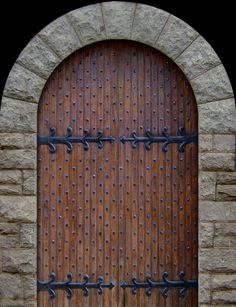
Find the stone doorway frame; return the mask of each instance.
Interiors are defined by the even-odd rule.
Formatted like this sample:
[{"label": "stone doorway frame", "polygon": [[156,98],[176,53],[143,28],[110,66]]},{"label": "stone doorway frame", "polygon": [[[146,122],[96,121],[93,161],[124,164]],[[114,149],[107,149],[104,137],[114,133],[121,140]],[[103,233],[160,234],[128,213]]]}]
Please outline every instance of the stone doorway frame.
[{"label": "stone doorway frame", "polygon": [[[3,95],[0,116],[0,226],[2,249],[0,253],[0,284],[3,288],[2,293],[1,306],[17,305],[22,306],[36,306],[37,295],[36,290],[37,255],[36,240],[37,195],[36,187],[37,157],[37,105],[46,82],[57,65],[73,52],[91,43],[111,39],[121,39],[137,41],[158,49],[174,61],[182,70],[192,86],[197,101],[199,117],[199,304],[229,303],[236,291],[230,289],[230,272],[236,273],[236,249],[221,240],[226,236],[230,237],[236,224],[236,210],[235,195],[231,194],[232,183],[236,185],[235,156],[236,111],[232,87],[222,63],[212,48],[203,37],[182,20],[158,8],[138,3],[113,1],[89,5],[70,12],[55,20],[39,32],[22,51],[11,70],[6,83]],[[224,289],[219,281],[228,286],[228,292]],[[14,289],[10,291],[9,284],[21,290]],[[10,235],[11,244],[7,243]],[[223,299],[224,293],[228,294]]]}]

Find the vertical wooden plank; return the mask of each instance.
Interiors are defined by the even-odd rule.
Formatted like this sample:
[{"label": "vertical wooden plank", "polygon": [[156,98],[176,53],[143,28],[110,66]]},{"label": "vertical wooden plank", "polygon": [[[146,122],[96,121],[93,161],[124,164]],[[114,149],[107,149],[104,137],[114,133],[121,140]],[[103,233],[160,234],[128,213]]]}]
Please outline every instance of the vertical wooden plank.
[{"label": "vertical wooden plank", "polygon": [[[109,221],[102,223],[99,217],[103,215],[104,200],[103,196],[104,174],[103,153],[104,155],[103,149],[100,151],[98,151],[97,160],[98,167],[97,188],[97,202],[96,206],[97,210],[96,224],[97,238],[97,248],[96,257],[97,261],[96,276],[103,276],[105,279],[106,273],[103,269],[105,264],[103,254],[104,248],[103,246],[105,238],[105,232],[109,226]],[[103,50],[97,49],[96,55],[97,71],[97,76],[98,92],[97,101],[98,119],[97,126],[98,124],[98,129],[104,132],[104,128],[103,109],[105,86],[102,72],[100,71],[103,70]],[[104,305],[104,295],[100,296],[97,296],[97,305]]]},{"label": "vertical wooden plank", "polygon": [[[154,145],[151,150],[151,189],[150,193],[151,197],[151,208],[152,212],[151,219],[151,247],[151,272],[153,280],[157,280],[158,276],[158,266],[159,262],[158,255],[159,255],[158,250],[158,215],[158,189],[159,181],[157,180],[158,172],[158,147],[157,143],[155,147]],[[159,130],[159,124],[157,112],[159,103],[158,98],[157,91],[159,82],[157,72],[157,61],[155,56],[152,52],[150,70],[151,68],[150,85],[150,104],[151,102],[150,108],[152,124],[152,128],[153,134],[157,135]],[[152,296],[152,302],[151,306],[155,307],[159,301],[159,291],[153,291]]]},{"label": "vertical wooden plank", "polygon": [[[172,220],[171,233],[172,240],[171,249],[172,257],[171,255],[172,267],[172,279],[179,279],[179,273],[177,265],[178,261],[178,208],[178,190],[179,192],[178,183],[178,154],[177,145],[173,144],[170,149],[171,161],[171,166],[172,178],[170,183],[171,185],[171,203],[172,209],[171,216]],[[176,134],[178,130],[179,123],[178,119],[177,96],[177,92],[176,67],[169,63],[171,72],[170,77],[170,104],[171,108],[170,117],[170,122],[171,128],[170,126],[171,133]],[[176,306],[179,306],[179,301],[177,298],[177,291],[173,291],[172,299]]]},{"label": "vertical wooden plank", "polygon": [[[84,175],[84,157],[85,153],[82,144],[75,144],[76,150],[76,159],[77,173],[76,171],[77,179],[77,185],[76,189],[77,191],[76,195],[77,213],[77,223],[76,227],[77,231],[76,245],[77,255],[77,271],[76,275],[75,280],[80,282],[85,274],[84,263],[84,225],[85,221],[84,200],[84,182],[85,184]],[[77,128],[76,131],[76,135],[83,136],[84,126],[84,117],[85,112],[84,95],[84,52],[82,52],[75,58],[76,72],[76,88],[77,90],[76,94],[77,101],[77,107],[76,124]],[[84,302],[84,297],[82,291],[78,290],[74,291],[77,293],[76,298],[76,302]]]},{"label": "vertical wooden plank", "polygon": [[[119,268],[119,281],[123,281],[126,280],[125,263],[126,231],[125,208],[125,203],[124,180],[125,175],[123,169],[124,169],[124,165],[123,161],[125,144],[119,146],[119,161],[117,166],[119,175],[119,260],[118,264]],[[119,135],[124,135],[125,132],[123,120],[124,118],[124,101],[125,97],[124,86],[125,86],[124,81],[124,62],[122,56],[122,51],[121,46],[118,51],[119,57],[119,66],[120,68],[118,72],[119,100],[118,106],[119,110],[119,115],[118,119],[119,123]],[[120,307],[125,305],[125,301],[128,293],[124,291],[122,296],[122,291],[120,291],[120,298],[119,305]]]},{"label": "vertical wooden plank", "polygon": [[[118,251],[118,244],[119,230],[118,226],[119,216],[119,211],[118,207],[119,203],[118,168],[117,164],[118,154],[118,140],[116,137],[116,140],[109,149],[110,154],[111,172],[111,176],[110,180],[111,184],[110,203],[110,220],[112,224],[111,240],[110,245],[110,273],[106,277],[108,282],[112,281],[116,283],[115,288],[111,292],[111,306],[118,306],[119,294],[119,282],[118,284],[119,276],[118,274],[119,268],[118,266],[113,266],[114,263],[119,264]],[[110,49],[110,102],[110,136],[118,135],[118,130],[117,132],[119,122],[118,121],[117,107],[118,101],[118,71],[117,52],[117,47],[112,45]]]},{"label": "vertical wooden plank", "polygon": [[[162,273],[166,270],[164,265],[165,263],[165,253],[166,255],[165,242],[166,237],[165,234],[165,201],[164,203],[165,195],[165,179],[166,181],[164,170],[164,163],[165,154],[163,153],[161,143],[158,147],[158,174],[159,194],[157,199],[159,206],[159,212],[158,231],[159,241],[158,239],[159,247],[158,245],[159,255],[159,269],[158,280],[162,280]],[[159,86],[158,90],[159,102],[158,114],[159,128],[158,134],[160,135],[162,134],[162,130],[165,124],[164,121],[164,104],[165,100],[164,83],[164,59],[162,56],[158,62],[158,68],[157,66],[158,72]],[[165,306],[166,302],[159,293],[159,300],[160,306]]]},{"label": "vertical wooden plank", "polygon": [[[172,150],[177,151],[176,144],[169,144],[167,151],[164,155],[164,171],[163,175],[165,176],[165,194],[164,198],[165,214],[165,227],[164,225],[165,231],[165,259],[164,264],[165,270],[168,274],[170,279],[172,280],[175,278],[172,273],[172,266],[173,262],[172,255],[172,238],[171,234],[172,222],[172,188],[171,190],[172,175],[171,166],[174,164],[171,158],[171,154]],[[164,61],[164,71],[163,69],[164,77],[164,110],[163,108],[164,125],[169,130],[167,130],[170,135],[173,135],[177,132],[173,130],[171,120],[171,116],[170,116],[172,109],[170,101],[171,96],[170,63],[169,61],[165,56]],[[174,305],[173,298],[174,291],[170,291],[167,300],[167,304],[170,306]]]},{"label": "vertical wooden plank", "polygon": [[[90,186],[90,200],[91,204],[90,211],[90,215],[91,219],[89,227],[90,227],[90,243],[89,243],[91,251],[89,261],[90,265],[89,269],[90,271],[89,276],[90,274],[91,281],[96,282],[97,280],[96,267],[96,251],[97,247],[96,236],[96,222],[97,214],[96,209],[97,211],[96,204],[96,191],[97,169],[97,161],[98,151],[97,144],[91,144],[89,151],[90,151],[90,178],[89,182]],[[95,57],[96,53],[93,47],[92,49],[91,47],[89,55],[89,61],[87,69],[89,76],[89,80],[90,78],[89,84],[91,88],[90,95],[90,123],[91,121],[90,129],[92,135],[96,135],[98,130],[97,127],[96,101],[97,97],[96,98],[97,90],[97,84],[96,77],[97,79],[96,68],[96,59]],[[90,297],[91,297],[90,303],[92,306],[96,305],[97,295],[98,294],[94,292]]]},{"label": "vertical wooden plank", "polygon": [[[139,227],[138,225],[139,221],[138,202],[139,194],[138,196],[139,189],[138,191],[139,172],[137,167],[133,172],[132,169],[133,165],[138,165],[139,163],[138,155],[136,150],[132,150],[131,146],[128,146],[130,151],[130,157],[127,162],[130,166],[130,178],[132,185],[132,192],[130,198],[130,203],[132,208],[131,217],[132,215],[131,224],[132,236],[130,260],[134,266],[132,272],[132,276],[139,278],[139,261],[138,244],[139,246],[138,237],[138,231]],[[131,135],[131,133],[137,129],[138,107],[138,80],[137,75],[138,73],[137,68],[138,62],[137,49],[135,45],[132,49],[131,58],[131,92],[130,109],[131,111],[129,123],[130,128],[127,132],[127,135]],[[138,300],[139,294],[131,296],[133,306],[138,306]],[[131,276],[129,276],[129,283]]]}]

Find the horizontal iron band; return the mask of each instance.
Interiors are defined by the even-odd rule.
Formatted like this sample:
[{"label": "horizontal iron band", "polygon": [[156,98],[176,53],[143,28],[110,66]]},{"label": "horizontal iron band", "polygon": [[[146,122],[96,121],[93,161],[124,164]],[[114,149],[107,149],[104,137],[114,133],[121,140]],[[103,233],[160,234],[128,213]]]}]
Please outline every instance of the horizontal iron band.
[{"label": "horizontal iron band", "polygon": [[169,273],[165,272],[162,275],[162,281],[155,281],[150,278],[152,277],[147,276],[146,278],[146,282],[139,282],[136,277],[131,277],[132,283],[130,284],[125,283],[127,282],[122,282],[120,286],[124,289],[129,288],[131,289],[133,294],[136,294],[138,289],[144,288],[146,292],[146,295],[150,296],[153,288],[163,288],[162,295],[165,299],[166,298],[168,297],[168,293],[171,288],[179,288],[179,294],[178,292],[179,297],[183,297],[185,296],[185,292],[190,288],[198,288],[198,281],[193,279],[185,279],[185,273],[180,271],[179,276],[180,280],[169,280],[168,278],[168,274]]},{"label": "horizontal iron band", "polygon": [[89,148],[89,143],[96,143],[98,144],[98,148],[103,148],[103,142],[107,142],[111,143],[115,141],[115,138],[111,136],[103,136],[103,132],[99,131],[96,136],[91,136],[89,130],[87,129],[84,130],[84,135],[82,136],[73,136],[73,131],[71,127],[67,127],[67,135],[65,136],[57,136],[56,134],[56,130],[53,126],[50,129],[50,135],[46,136],[38,136],[38,145],[47,145],[49,146],[49,150],[52,154],[56,152],[56,144],[65,144],[67,147],[67,153],[71,153],[73,149],[73,143],[82,143],[83,145],[84,150],[88,150]]},{"label": "horizontal iron band", "polygon": [[163,126],[162,131],[162,135],[158,136],[156,136],[152,134],[150,129],[146,129],[146,136],[138,136],[135,131],[133,131],[130,137],[123,136],[119,139],[123,143],[127,142],[131,142],[131,144],[132,148],[136,148],[138,143],[142,142],[145,143],[145,148],[150,151],[152,143],[163,143],[162,150],[163,152],[167,152],[168,148],[168,145],[172,143],[176,143],[180,145],[178,145],[178,151],[183,152],[186,145],[190,143],[194,143],[197,144],[198,140],[198,135],[197,133],[189,134],[185,134],[185,130],[184,126],[180,125],[178,129],[179,135],[169,135],[168,132],[168,128]]},{"label": "horizontal iron band", "polygon": [[113,282],[107,283],[102,282],[104,281],[103,277],[98,277],[97,282],[89,282],[89,276],[85,275],[82,282],[72,282],[72,273],[67,273],[67,280],[63,282],[57,281],[55,281],[56,277],[55,273],[53,271],[50,275],[50,280],[48,281],[38,281],[37,284],[37,291],[48,291],[49,294],[52,299],[56,298],[56,294],[55,290],[63,290],[67,292],[67,295],[68,299],[72,299],[73,293],[72,289],[82,289],[84,296],[88,296],[89,294],[89,289],[97,289],[99,295],[103,295],[103,289],[106,288],[111,289],[115,286]]}]

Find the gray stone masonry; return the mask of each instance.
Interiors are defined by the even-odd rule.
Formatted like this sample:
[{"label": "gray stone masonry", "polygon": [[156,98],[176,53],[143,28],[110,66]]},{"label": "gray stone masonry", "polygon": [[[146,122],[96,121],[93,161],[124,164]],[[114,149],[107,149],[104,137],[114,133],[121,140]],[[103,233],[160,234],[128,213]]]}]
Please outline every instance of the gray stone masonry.
[{"label": "gray stone masonry", "polygon": [[108,39],[123,39],[137,41],[151,46],[159,50],[177,63],[188,79],[195,95],[198,107],[199,125],[199,307],[219,306],[236,306],[236,180],[235,155],[236,111],[232,88],[226,72],[219,58],[211,47],[201,35],[179,18],[157,8],[138,3],[113,1],[89,5],[70,12],[54,21],[36,34],[22,52],[10,72],[5,86],[0,114],[0,292],[0,306],[32,307],[37,305],[36,278],[36,252],[36,219],[37,213],[36,166],[37,148],[36,144],[37,124],[37,104],[48,78],[56,66],[72,53],[86,45]]}]

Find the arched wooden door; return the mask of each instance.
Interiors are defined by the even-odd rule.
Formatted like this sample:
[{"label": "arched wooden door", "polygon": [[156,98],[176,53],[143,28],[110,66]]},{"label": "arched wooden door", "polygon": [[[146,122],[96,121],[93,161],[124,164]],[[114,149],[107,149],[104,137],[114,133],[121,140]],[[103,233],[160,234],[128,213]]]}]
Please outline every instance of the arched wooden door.
[{"label": "arched wooden door", "polygon": [[68,57],[54,72],[47,82],[39,104],[38,131],[38,299],[39,306],[197,306],[196,280],[197,276],[197,217],[198,213],[197,184],[197,110],[194,96],[188,82],[178,67],[163,54],[147,46],[129,41],[104,41],[86,47]]}]

